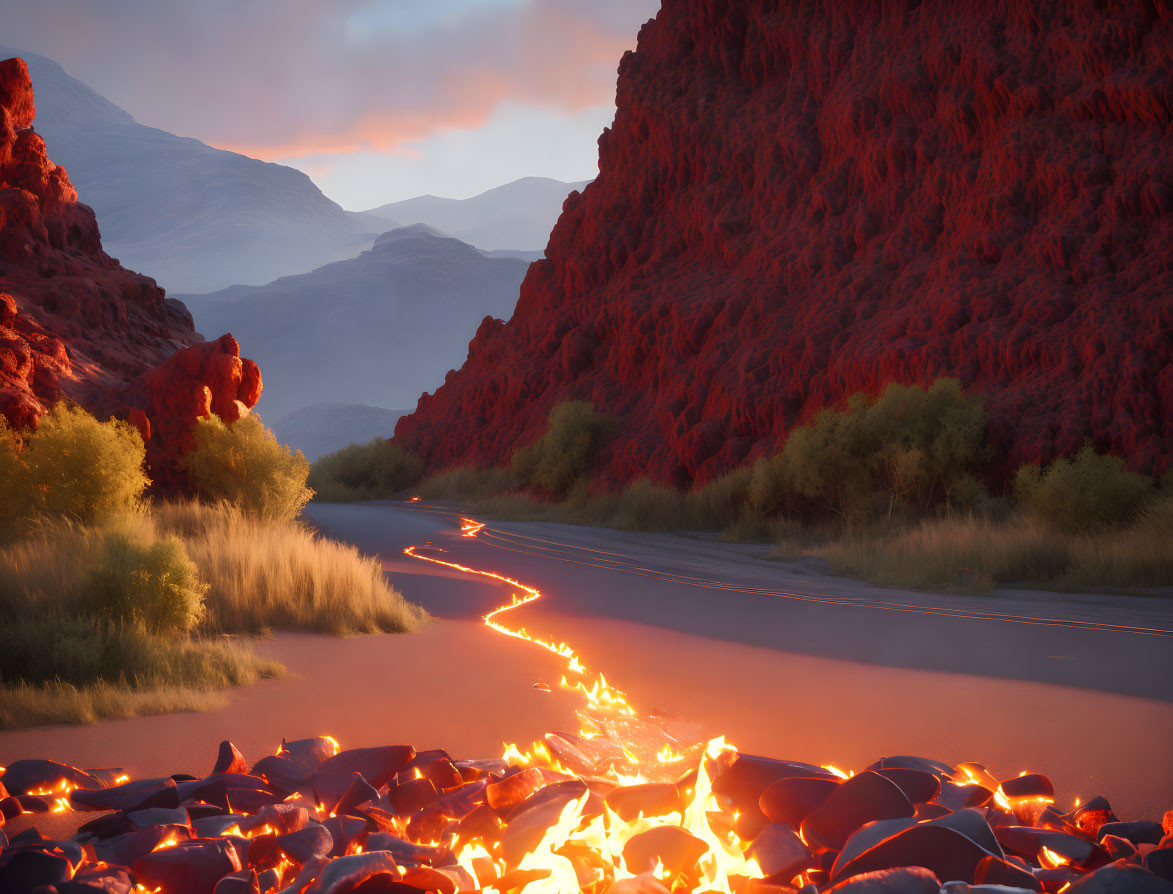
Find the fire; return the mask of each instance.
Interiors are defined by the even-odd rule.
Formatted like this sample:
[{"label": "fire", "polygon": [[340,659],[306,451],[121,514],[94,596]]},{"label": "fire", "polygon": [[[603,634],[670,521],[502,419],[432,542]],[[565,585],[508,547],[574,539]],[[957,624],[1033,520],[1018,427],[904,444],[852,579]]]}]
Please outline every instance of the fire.
[{"label": "fire", "polygon": [[[732,894],[736,882],[765,877],[755,859],[744,856],[735,836],[718,835],[709,821],[709,811],[716,807],[706,761],[736,750],[721,737],[709,742],[698,762],[697,780],[685,810],[660,817],[639,817],[626,822],[611,810],[584,823],[583,811],[588,795],[566,804],[558,819],[516,869],[543,872],[520,889],[522,894],[549,894],[580,889],[573,863],[558,851],[570,842],[590,848],[604,875],[616,880],[635,877],[623,860],[624,845],[634,836],[655,826],[677,825],[706,846],[706,851],[694,869],[689,888],[672,889]],[[410,557],[507,584],[515,591],[508,602],[485,614],[483,624],[500,634],[534,644],[565,660],[567,675],[559,681],[562,688],[584,697],[586,718],[635,718],[639,716],[624,693],[609,684],[602,673],[592,673],[569,643],[548,641],[504,622],[502,617],[542,598],[541,590],[500,574],[421,554],[415,545],[403,550]],[[623,786],[648,782],[654,767],[680,763],[687,758],[666,744],[644,756],[625,743],[621,750],[627,764],[609,767],[602,775]],[[503,758],[514,766],[536,766],[569,773],[542,742],[536,742],[525,752],[512,743],[504,745]],[[492,857],[478,844],[467,844],[458,856],[458,864],[488,892],[496,891],[485,877]],[[475,538],[486,525],[464,517],[460,520],[462,537]],[[598,736],[600,731],[585,725],[579,734],[587,740]],[[664,867],[658,864],[656,877],[664,877]],[[846,772],[833,771],[847,779]]]},{"label": "fire", "polygon": [[[438,889],[489,894],[602,894],[621,882],[631,890],[665,889],[673,894],[741,894],[785,888],[778,870],[765,885],[763,868],[754,857],[758,833],[737,770],[743,757],[754,775],[764,758],[743,756],[722,736],[703,743],[678,739],[663,717],[642,715],[602,673],[590,670],[571,644],[544,639],[515,624],[515,611],[542,598],[540,590],[503,575],[423,554],[414,545],[403,552],[408,556],[503,583],[510,588],[509,600],[483,616],[484,625],[498,633],[539,646],[565,664],[560,687],[581,697],[579,734],[551,733],[529,745],[503,744],[504,768],[496,761],[460,761],[399,746],[407,756],[387,760],[390,777],[363,801],[343,805],[336,791],[318,788],[313,774],[288,784],[257,772],[265,813],[228,813],[219,838],[267,839],[287,831],[286,816],[303,816],[301,805],[319,822],[340,815],[344,824],[365,818],[366,830],[333,855],[355,863],[392,864],[406,885],[432,884],[437,873],[448,878]],[[1040,805],[1054,804],[1050,780],[1005,780],[1011,795],[982,764],[964,763],[937,776],[948,799],[922,802],[951,810],[959,793],[947,785],[965,788],[961,800],[984,809],[991,822],[1065,831],[1088,840],[1076,817],[1064,817]],[[809,851],[786,872],[791,888],[828,887],[827,847],[801,825],[796,837]],[[264,841],[255,850],[275,871],[279,887],[290,891],[298,878],[324,877],[323,864],[300,863]],[[323,763],[333,754],[341,765],[357,759],[332,736],[319,736],[302,752],[305,742],[282,744],[276,754]],[[200,849],[187,843],[191,831],[159,823],[154,850],[177,848],[159,861],[179,864]],[[1087,873],[1088,867],[1044,845],[1027,867],[1033,874],[1063,868],[1059,875]],[[56,778],[31,793],[45,800],[34,809],[64,812],[77,785]],[[370,836],[387,833],[414,846],[391,856]],[[412,799],[430,789],[434,801],[400,810],[397,791]],[[825,763],[823,781],[852,779],[856,773]],[[460,519],[461,537],[475,538],[486,526],[471,519]],[[82,859],[91,870],[102,866],[91,851]],[[763,861],[769,871],[774,859],[768,843]],[[162,894],[140,885],[134,894]],[[113,783],[123,785],[130,777],[120,774]],[[1061,838],[1049,842],[1070,852]],[[238,854],[251,853],[238,839]]]},{"label": "fire", "polygon": [[1058,868],[1069,863],[1069,859],[1044,846],[1040,850],[1039,857],[1041,863],[1049,868]]}]

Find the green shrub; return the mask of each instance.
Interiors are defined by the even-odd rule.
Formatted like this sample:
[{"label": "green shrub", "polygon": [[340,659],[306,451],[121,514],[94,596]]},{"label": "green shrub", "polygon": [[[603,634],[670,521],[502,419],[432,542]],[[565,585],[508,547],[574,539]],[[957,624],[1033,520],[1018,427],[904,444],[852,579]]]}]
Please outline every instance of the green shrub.
[{"label": "green shrub", "polygon": [[427,478],[414,489],[414,493],[425,499],[459,502],[480,501],[503,495],[516,484],[510,470],[498,468],[480,469],[469,466],[462,466],[438,473]]},{"label": "green shrub", "polygon": [[1122,525],[1135,518],[1153,491],[1152,480],[1127,470],[1123,458],[1097,454],[1091,444],[1087,444],[1072,458],[1057,458],[1044,471],[1037,465],[1025,465],[1015,475],[1014,490],[1020,504],[1029,512],[1056,528],[1065,531],[1087,531]]},{"label": "green shrub", "polygon": [[987,459],[989,451],[983,437],[988,419],[980,398],[963,394],[956,379],[939,379],[927,391],[917,386],[889,385],[877,400],[860,393],[848,398],[846,410],[821,410],[810,424],[793,429],[780,453],[756,462],[748,485],[748,503],[758,514],[769,515],[785,509],[799,512],[829,513],[854,523],[882,515],[924,515],[936,508],[972,508],[987,497],[972,473]]},{"label": "green shrub", "polygon": [[231,424],[225,424],[218,416],[198,420],[194,432],[195,446],[183,456],[182,462],[200,496],[211,501],[226,501],[260,518],[286,520],[295,518],[314,493],[306,485],[310,464],[299,450],[295,453],[278,443],[273,433],[265,428],[256,416],[247,416]]},{"label": "green shrub", "polygon": [[424,466],[418,457],[385,439],[377,438],[366,444],[352,444],[340,450],[322,457],[313,463],[309,476],[309,484],[314,490],[319,501],[343,502],[353,500],[390,498],[416,483],[421,475]]},{"label": "green shrub", "polygon": [[577,484],[587,478],[596,451],[610,423],[609,417],[596,413],[590,402],[563,402],[551,408],[545,433],[534,443],[515,451],[512,460],[513,473],[521,483],[537,486],[556,496],[565,496]]},{"label": "green shrub", "polygon": [[16,533],[37,518],[65,518],[89,525],[136,508],[149,481],[143,471],[145,448],[141,437],[133,425],[112,419],[102,423],[85,411],[62,403],[54,407],[41,421],[37,429],[24,435],[23,450],[19,450],[19,440],[6,424],[0,435],[0,502],[4,507],[5,520],[0,526]]},{"label": "green shrub", "polygon": [[203,616],[206,585],[201,582],[195,564],[188,558],[182,542],[177,537],[167,537],[148,542],[137,541],[123,532],[113,531],[103,537],[96,566],[90,570],[85,586],[86,602],[90,610],[99,618],[119,624],[140,624],[151,632],[190,631]]}]

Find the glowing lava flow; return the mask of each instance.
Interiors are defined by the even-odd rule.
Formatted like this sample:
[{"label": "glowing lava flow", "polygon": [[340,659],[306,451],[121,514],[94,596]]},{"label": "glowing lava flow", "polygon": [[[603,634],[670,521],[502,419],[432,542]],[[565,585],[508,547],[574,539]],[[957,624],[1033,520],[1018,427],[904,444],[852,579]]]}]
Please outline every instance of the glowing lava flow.
[{"label": "glowing lava flow", "polygon": [[[706,814],[712,800],[712,785],[705,759],[714,760],[736,750],[721,738],[710,741],[699,758],[691,799],[682,811],[661,818],[641,817],[627,823],[611,812],[582,825],[582,815],[587,796],[567,804],[555,825],[520,865],[521,870],[544,870],[548,877],[525,886],[522,894],[558,894],[578,887],[570,861],[555,852],[573,838],[609,863],[612,879],[634,878],[624,859],[624,845],[632,836],[659,825],[679,825],[707,848],[696,866],[699,884],[691,890],[730,893],[734,879],[764,878],[757,861],[743,853],[732,830],[722,835],[713,829]],[[509,627],[498,618],[543,597],[538,589],[500,574],[421,554],[414,545],[403,550],[406,555],[451,569],[498,581],[517,589],[510,601],[483,616],[484,624],[501,634],[537,645],[566,660],[567,671],[577,679],[572,685],[563,675],[561,687],[581,693],[587,700],[586,719],[602,717],[628,719],[638,723],[637,715],[624,693],[610,686],[601,673],[595,674],[589,687],[584,680],[592,676],[571,646],[534,637],[523,627]],[[604,773],[623,785],[641,784],[650,780],[645,770],[658,764],[675,764],[688,759],[665,744],[654,753],[624,742],[618,767],[610,766]],[[567,772],[543,742],[535,742],[527,754],[507,744],[504,758],[520,766],[539,766]],[[467,518],[461,520],[462,536],[474,538],[486,525]],[[470,866],[483,853],[472,843],[460,852],[459,863]],[[586,740],[600,735],[599,730],[585,728],[580,732]],[[643,755],[632,753],[632,749],[648,751]]]},{"label": "glowing lava flow", "polygon": [[[565,659],[568,672],[579,679],[572,685],[563,676],[562,687],[580,692],[593,708],[635,716],[635,712],[622,692],[610,686],[601,673],[595,675],[590,686],[584,680],[589,676],[588,671],[572,648],[565,642],[555,643],[532,635],[523,627],[510,627],[500,621],[498,617],[542,598],[540,590],[503,575],[420,554],[414,544],[403,551],[408,556],[463,572],[499,581],[519,590],[521,594],[515,594],[510,602],[498,607],[483,617],[485,625],[506,636],[531,643]],[[484,523],[465,518],[461,522],[462,537],[474,538],[485,527]]]}]

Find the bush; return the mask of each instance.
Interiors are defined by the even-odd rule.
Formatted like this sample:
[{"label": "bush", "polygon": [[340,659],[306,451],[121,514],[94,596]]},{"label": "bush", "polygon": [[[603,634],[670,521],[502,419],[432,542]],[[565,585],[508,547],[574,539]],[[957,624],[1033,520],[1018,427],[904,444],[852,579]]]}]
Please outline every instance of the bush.
[{"label": "bush", "polygon": [[388,583],[378,558],[361,554],[355,547],[321,537],[297,521],[262,521],[229,505],[206,506],[195,503],[157,504],[152,517],[161,532],[181,538],[188,554],[209,586],[200,632],[260,633],[272,628],[329,632],[339,635],[413,631],[421,628],[429,616]]},{"label": "bush", "polygon": [[1127,470],[1123,458],[1097,454],[1091,444],[1086,444],[1074,457],[1056,459],[1044,471],[1037,465],[1025,465],[1015,475],[1014,489],[1020,503],[1026,510],[1059,530],[1070,531],[1085,531],[1123,525],[1135,518],[1152,493],[1153,487],[1150,479]]},{"label": "bush", "polygon": [[359,500],[390,498],[416,483],[421,475],[424,466],[418,457],[385,439],[377,438],[366,444],[352,444],[340,450],[322,457],[313,463],[309,476],[309,484],[314,490],[319,501],[341,502]]},{"label": "bush", "polygon": [[112,419],[102,423],[84,410],[61,403],[40,421],[38,429],[23,436],[23,447],[6,423],[0,433],[0,502],[5,508],[5,520],[0,526],[15,534],[38,518],[67,518],[87,525],[136,509],[149,481],[143,471],[145,448],[141,437],[133,425]]},{"label": "bush", "polygon": [[187,556],[182,541],[172,536],[148,542],[137,541],[124,533],[115,531],[106,534],[101,543],[96,566],[89,573],[85,588],[87,605],[97,617],[120,624],[140,624],[150,632],[190,631],[202,617],[204,596],[208,587],[200,581],[196,567]]},{"label": "bush", "polygon": [[849,397],[845,411],[821,410],[811,424],[793,429],[780,453],[755,463],[748,488],[748,500],[753,509],[764,516],[786,509],[799,512],[828,513],[853,522],[896,513],[924,515],[936,508],[971,508],[985,499],[985,491],[971,474],[989,456],[984,434],[988,418],[980,398],[963,395],[956,379],[939,379],[927,391],[917,386],[889,385],[877,400],[860,393]]},{"label": "bush", "polygon": [[301,452],[292,453],[288,448],[278,443],[273,433],[265,428],[256,416],[247,416],[229,425],[216,416],[198,420],[194,432],[195,446],[183,456],[182,463],[201,497],[213,501],[226,501],[260,518],[287,520],[296,517],[314,493],[306,485],[310,465]]},{"label": "bush", "polygon": [[424,499],[460,502],[465,501],[482,501],[503,495],[515,485],[513,474],[508,470],[499,468],[479,469],[469,466],[462,466],[438,473],[427,478],[416,487],[414,492]]},{"label": "bush", "polygon": [[521,483],[537,486],[556,496],[564,496],[588,475],[597,448],[610,423],[610,418],[595,412],[590,402],[563,402],[550,409],[546,432],[534,443],[515,451],[512,460],[513,473]]}]

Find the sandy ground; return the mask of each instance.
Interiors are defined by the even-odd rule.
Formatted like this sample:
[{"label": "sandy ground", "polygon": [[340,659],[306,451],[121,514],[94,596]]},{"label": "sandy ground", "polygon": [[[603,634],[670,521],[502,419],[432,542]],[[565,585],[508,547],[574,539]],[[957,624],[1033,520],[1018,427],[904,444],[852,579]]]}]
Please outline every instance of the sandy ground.
[{"label": "sandy ground", "polygon": [[478,617],[508,598],[508,588],[404,557],[403,546],[431,543],[438,557],[507,574],[542,589],[546,599],[515,616],[532,632],[566,640],[644,710],[659,708],[687,717],[748,751],[856,769],[885,754],[914,753],[949,761],[978,760],[1005,777],[1029,768],[1052,776],[1064,807],[1075,797],[1105,793],[1124,817],[1158,819],[1173,803],[1173,608],[1171,600],[1017,593],[969,597],[878,588],[763,561],[743,547],[667,535],[636,535],[556,525],[492,523],[476,541],[460,538],[451,516],[398,505],[311,506],[320,528],[381,556],[392,582],[439,619],[421,634],[347,639],[280,633],[264,645],[297,676],[234,691],[221,711],[0,733],[0,764],[35,755],[83,766],[121,766],[137,777],[210,770],[218,741],[229,737],[252,759],[276,749],[280,740],[328,732],[347,746],[409,742],[419,748],[444,747],[458,757],[495,756],[504,741],[527,741],[548,730],[576,729],[574,697],[533,688],[533,682],[556,683],[562,666],[552,655],[483,628]]}]

